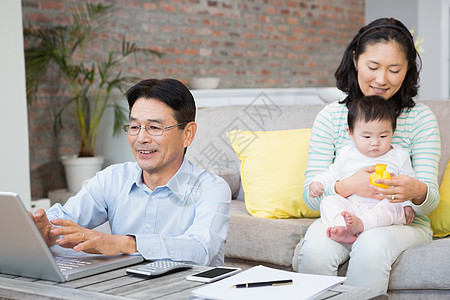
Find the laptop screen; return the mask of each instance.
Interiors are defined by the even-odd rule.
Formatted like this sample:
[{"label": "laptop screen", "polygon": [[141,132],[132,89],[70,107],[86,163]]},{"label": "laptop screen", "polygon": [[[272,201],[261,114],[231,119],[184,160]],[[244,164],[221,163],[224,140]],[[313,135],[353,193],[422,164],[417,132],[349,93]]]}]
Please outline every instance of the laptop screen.
[{"label": "laptop screen", "polygon": [[115,256],[93,255],[62,248],[58,246],[55,247],[58,252],[58,256],[76,257],[80,259],[84,257],[91,261],[95,261],[95,264],[91,264],[87,267],[69,271],[67,274],[63,274],[57,265],[55,259],[28,213],[19,197],[17,193],[0,192],[0,239],[2,242],[0,245],[0,273],[12,274],[15,275],[61,282],[63,281],[75,279],[142,262],[143,258],[139,255],[119,255]]}]

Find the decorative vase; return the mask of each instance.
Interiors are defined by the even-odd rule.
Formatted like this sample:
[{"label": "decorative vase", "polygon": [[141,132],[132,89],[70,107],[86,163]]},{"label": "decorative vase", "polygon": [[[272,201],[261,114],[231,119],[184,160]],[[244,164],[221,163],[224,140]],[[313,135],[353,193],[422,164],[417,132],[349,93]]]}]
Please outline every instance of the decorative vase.
[{"label": "decorative vase", "polygon": [[189,87],[192,89],[215,89],[219,86],[220,79],[216,77],[193,77],[189,82]]},{"label": "decorative vase", "polygon": [[96,173],[101,170],[104,162],[104,157],[100,156],[90,157],[66,156],[63,156],[62,161],[65,170],[66,180],[68,188],[68,192],[76,193],[82,188],[84,181],[85,181],[95,176]]}]

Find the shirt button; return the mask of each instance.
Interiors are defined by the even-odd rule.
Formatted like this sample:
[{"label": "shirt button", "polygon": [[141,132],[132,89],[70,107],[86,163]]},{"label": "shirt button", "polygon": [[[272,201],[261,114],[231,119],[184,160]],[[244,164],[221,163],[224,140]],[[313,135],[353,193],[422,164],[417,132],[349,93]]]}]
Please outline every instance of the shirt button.
[{"label": "shirt button", "polygon": [[173,253],[169,256],[173,259],[175,259],[175,255]]},{"label": "shirt button", "polygon": [[151,230],[152,229],[152,225],[148,224],[146,226],[147,230]]},{"label": "shirt button", "polygon": [[150,256],[152,255],[152,251],[149,250],[147,253],[149,257]]}]

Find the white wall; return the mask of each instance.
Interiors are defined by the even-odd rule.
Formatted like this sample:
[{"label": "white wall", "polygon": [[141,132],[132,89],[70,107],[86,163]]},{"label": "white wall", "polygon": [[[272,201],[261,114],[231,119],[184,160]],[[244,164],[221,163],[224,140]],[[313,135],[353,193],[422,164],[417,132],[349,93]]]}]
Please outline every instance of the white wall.
[{"label": "white wall", "polygon": [[391,17],[395,18],[401,21],[407,27],[411,29],[417,27],[418,3],[419,0],[366,0],[365,15],[366,20],[366,24],[367,24],[376,19],[384,17],[390,18]]},{"label": "white wall", "polygon": [[25,85],[25,72],[23,48],[22,17],[21,6],[21,0],[10,0],[6,1],[0,1],[0,35],[2,40],[0,50],[0,140],[0,191],[8,191],[17,192],[28,209],[31,207],[31,192],[30,187],[28,127]]},{"label": "white wall", "polygon": [[[120,136],[113,137],[114,113],[112,108],[106,108],[102,119],[99,126],[96,147],[96,155],[99,155],[105,157],[104,168],[112,164],[125,162],[128,161],[135,161],[125,132],[121,132]],[[120,100],[120,105],[124,107],[128,112],[128,104],[126,99]]]},{"label": "white wall", "polygon": [[420,83],[421,87],[419,92],[420,98],[431,98],[434,96],[445,99],[449,98],[449,31],[450,0],[420,0],[418,7],[419,14],[418,17],[418,30],[417,35],[425,37],[423,45],[424,51],[421,55],[423,62],[423,66]]},{"label": "white wall", "polygon": [[366,0],[366,24],[380,17],[393,17],[401,21],[410,29],[415,29],[415,36],[425,38],[422,47],[424,51],[421,55],[423,68],[420,77],[419,99],[433,99],[431,98],[445,99],[449,99],[449,20],[450,0]]}]

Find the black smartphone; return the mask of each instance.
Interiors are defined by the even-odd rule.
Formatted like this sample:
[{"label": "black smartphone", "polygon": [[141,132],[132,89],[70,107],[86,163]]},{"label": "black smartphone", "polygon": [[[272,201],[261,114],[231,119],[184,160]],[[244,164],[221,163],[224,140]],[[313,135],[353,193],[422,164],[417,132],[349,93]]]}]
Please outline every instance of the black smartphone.
[{"label": "black smartphone", "polygon": [[203,282],[207,283],[215,281],[232,275],[237,273],[241,271],[241,269],[240,268],[230,267],[216,267],[211,269],[193,274],[186,277],[187,280]]}]

